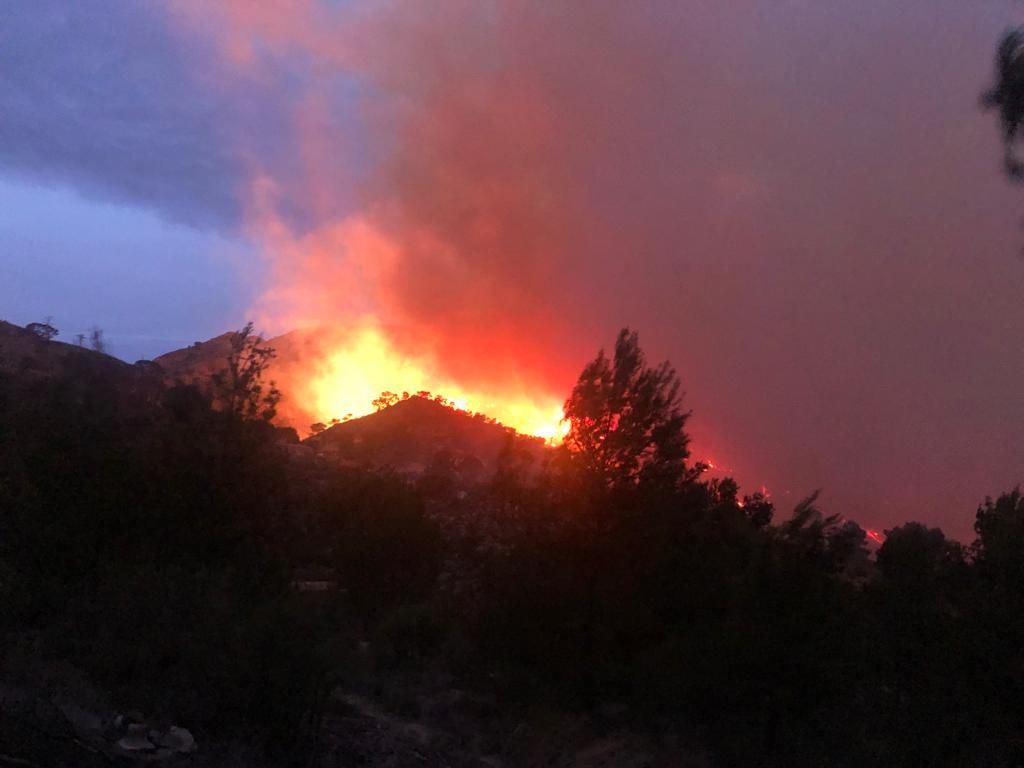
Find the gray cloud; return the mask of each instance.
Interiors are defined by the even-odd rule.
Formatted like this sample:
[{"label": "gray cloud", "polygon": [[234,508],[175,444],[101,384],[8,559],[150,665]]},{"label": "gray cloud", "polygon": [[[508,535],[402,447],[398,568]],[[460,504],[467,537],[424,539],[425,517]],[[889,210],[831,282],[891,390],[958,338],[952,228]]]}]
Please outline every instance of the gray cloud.
[{"label": "gray cloud", "polygon": [[[98,0],[80,3],[58,0],[6,3],[0,23],[0,171],[55,184],[69,185],[89,196],[150,207],[172,219],[203,227],[233,227],[239,223],[246,164],[236,137],[230,134],[252,109],[254,99],[274,97],[269,91],[240,98],[210,83],[212,50],[198,35],[188,42],[176,30],[160,4],[127,0]],[[259,115],[265,143],[273,144],[284,130],[271,111]]]}]

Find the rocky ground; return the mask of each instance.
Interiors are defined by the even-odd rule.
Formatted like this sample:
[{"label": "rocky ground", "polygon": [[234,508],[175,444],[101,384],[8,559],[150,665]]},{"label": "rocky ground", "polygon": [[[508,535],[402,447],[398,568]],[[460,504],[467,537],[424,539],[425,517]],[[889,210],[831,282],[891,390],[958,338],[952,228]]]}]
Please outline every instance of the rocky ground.
[{"label": "rocky ground", "polygon": [[183,725],[111,708],[102,696],[72,671],[64,669],[41,682],[0,683],[0,766],[31,768],[81,768],[153,765],[231,768],[301,764],[313,768],[372,766],[382,768],[506,768],[657,768],[664,766],[705,768],[711,764],[674,744],[658,744],[626,729],[599,727],[587,718],[540,712],[493,714],[501,708],[454,689],[422,699],[412,706],[420,712],[417,716],[398,715],[373,698],[337,688],[327,697],[320,720],[302,750],[268,764],[251,742],[204,740]]}]

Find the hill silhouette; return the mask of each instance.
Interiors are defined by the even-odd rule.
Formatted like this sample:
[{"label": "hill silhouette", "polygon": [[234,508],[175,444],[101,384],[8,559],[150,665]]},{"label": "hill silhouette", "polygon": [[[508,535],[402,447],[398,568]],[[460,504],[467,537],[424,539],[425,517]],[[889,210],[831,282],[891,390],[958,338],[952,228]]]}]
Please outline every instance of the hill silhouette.
[{"label": "hill silhouette", "polygon": [[[383,410],[335,425],[307,438],[304,444],[332,463],[369,470],[391,469],[411,479],[442,468],[463,488],[493,478],[504,451],[512,450],[530,466],[539,469],[548,450],[542,439],[525,435],[481,415],[470,414],[433,399],[413,395]],[[194,385],[205,391],[216,374],[225,369],[233,333],[226,333],[161,356],[154,360],[130,364],[82,346],[44,339],[27,329],[0,320],[0,371],[19,379],[50,379],[67,375],[82,376],[84,369],[117,392],[123,404],[133,403],[135,410],[153,405],[167,388],[177,384]],[[264,342],[277,351],[268,374],[298,366],[312,357],[330,330],[316,329],[290,332]],[[285,399],[284,417],[274,419],[278,426],[294,424],[296,409],[288,410]]]},{"label": "hill silhouette", "polygon": [[[259,337],[260,344],[273,349],[275,353],[265,373],[268,381],[293,381],[306,376],[325,362],[322,350],[332,348],[343,336],[339,330],[325,327],[296,330],[270,338]],[[228,332],[184,348],[165,353],[154,360],[160,367],[169,383],[193,384],[206,391],[213,376],[225,370],[233,332]],[[310,424],[323,415],[314,413],[290,391],[285,390],[273,422],[278,426],[295,428],[300,434],[308,433]]]},{"label": "hill silhouette", "polygon": [[521,455],[526,455],[534,466],[540,465],[547,450],[543,439],[518,434],[511,428],[424,397],[411,396],[375,413],[338,424],[308,438],[304,442],[321,454],[345,464],[370,469],[389,467],[402,474],[416,476],[443,465],[464,485],[493,478],[503,452],[514,449]]},{"label": "hill silhouette", "polygon": [[44,338],[30,330],[5,321],[0,321],[0,374],[24,385],[66,378],[80,380],[87,378],[101,382],[115,393],[120,405],[128,411],[137,413],[152,407],[164,390],[164,371],[151,361],[141,361],[131,364],[87,347]]},{"label": "hill silhouette", "polygon": [[57,374],[71,361],[90,359],[107,369],[113,376],[128,375],[133,366],[106,354],[96,352],[86,347],[41,337],[27,328],[0,320],[0,371],[24,377],[48,377]]},{"label": "hill silhouette", "polygon": [[[431,398],[412,396],[380,411],[337,424],[306,439],[305,444],[335,464],[372,470],[388,468],[408,477],[418,477],[443,465],[461,487],[493,478],[502,452],[513,448],[531,467],[539,467],[546,452],[544,440],[518,433],[481,415],[464,412]],[[298,329],[260,342],[276,351],[266,371],[266,379],[288,382],[309,374],[323,359],[322,349],[330,349],[343,335],[333,328]],[[225,369],[232,333],[226,333],[155,358],[168,383],[193,384],[205,390],[215,375]],[[302,435],[316,419],[286,386],[273,423],[278,426],[295,428]]]}]

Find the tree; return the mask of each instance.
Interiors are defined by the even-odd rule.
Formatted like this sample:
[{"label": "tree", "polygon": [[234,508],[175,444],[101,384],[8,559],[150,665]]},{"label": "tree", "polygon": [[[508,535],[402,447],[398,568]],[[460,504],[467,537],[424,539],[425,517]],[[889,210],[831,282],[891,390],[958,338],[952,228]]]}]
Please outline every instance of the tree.
[{"label": "tree", "polygon": [[838,514],[826,515],[818,506],[820,491],[816,491],[796,505],[791,518],[778,527],[784,539],[798,551],[815,562],[825,573],[855,575],[851,572],[865,563],[867,556],[865,532],[856,522],[845,520]]},{"label": "tree", "polygon": [[380,394],[380,396],[372,401],[372,405],[377,412],[381,411],[396,404],[399,400],[399,395],[389,391],[385,391]]},{"label": "tree", "polygon": [[770,499],[762,492],[754,492],[756,493],[744,497],[742,507],[745,514],[750,521],[756,528],[761,529],[765,528],[770,525],[774,516],[774,506]]},{"label": "tree", "polygon": [[988,497],[977,511],[974,528],[977,536],[974,546],[975,557],[983,572],[1001,587],[1024,594],[1024,496],[1019,488],[1002,495],[994,501]]},{"label": "tree", "polygon": [[937,581],[952,566],[963,562],[961,547],[955,542],[948,540],[941,529],[928,527],[920,523],[910,522],[886,532],[886,539],[877,553],[878,567],[887,583],[916,600],[934,591]]},{"label": "tree", "polygon": [[265,390],[263,377],[276,353],[274,349],[263,344],[262,339],[253,333],[253,322],[248,322],[242,329],[232,335],[226,368],[212,377],[216,397],[225,409],[244,418],[271,421],[276,414],[276,406],[282,395],[272,380]]},{"label": "tree", "polygon": [[34,322],[24,326],[27,330],[45,341],[49,341],[59,335],[58,329],[53,326],[51,317],[47,317],[43,322]]},{"label": "tree", "polygon": [[104,338],[104,333],[102,329],[97,326],[93,326],[89,332],[89,345],[92,350],[101,354],[108,354],[108,349],[107,344]]},{"label": "tree", "polygon": [[615,345],[614,358],[608,359],[603,350],[584,368],[563,410],[570,426],[564,445],[589,475],[599,479],[607,489],[634,487],[642,483],[653,482],[675,485],[695,477],[695,472],[687,469],[689,437],[684,428],[691,413],[681,408],[680,382],[675,371],[667,361],[656,367],[648,367],[636,333],[626,328],[620,332]]},{"label": "tree", "polygon": [[1024,179],[1024,164],[1017,157],[1014,150],[1024,118],[1024,27],[1009,31],[1003,38],[997,50],[995,61],[995,85],[982,96],[982,104],[984,108],[998,110],[1002,130],[1005,153],[1005,164],[1008,175],[1016,179]]}]

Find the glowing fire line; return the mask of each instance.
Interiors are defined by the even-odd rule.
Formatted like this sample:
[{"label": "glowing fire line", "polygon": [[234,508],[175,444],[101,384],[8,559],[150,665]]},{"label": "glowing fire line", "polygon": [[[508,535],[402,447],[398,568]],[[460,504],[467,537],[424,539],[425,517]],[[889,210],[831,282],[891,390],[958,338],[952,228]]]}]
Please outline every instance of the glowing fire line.
[{"label": "glowing fire line", "polygon": [[568,430],[559,400],[550,397],[539,399],[520,392],[496,392],[466,388],[440,373],[428,358],[416,358],[400,354],[380,329],[369,326],[356,330],[346,343],[327,353],[323,364],[305,385],[304,398],[325,423],[335,418],[358,417],[374,412],[373,401],[384,391],[413,393],[428,391],[442,395],[458,410],[482,413],[521,433],[540,437],[552,442],[559,442]]}]

